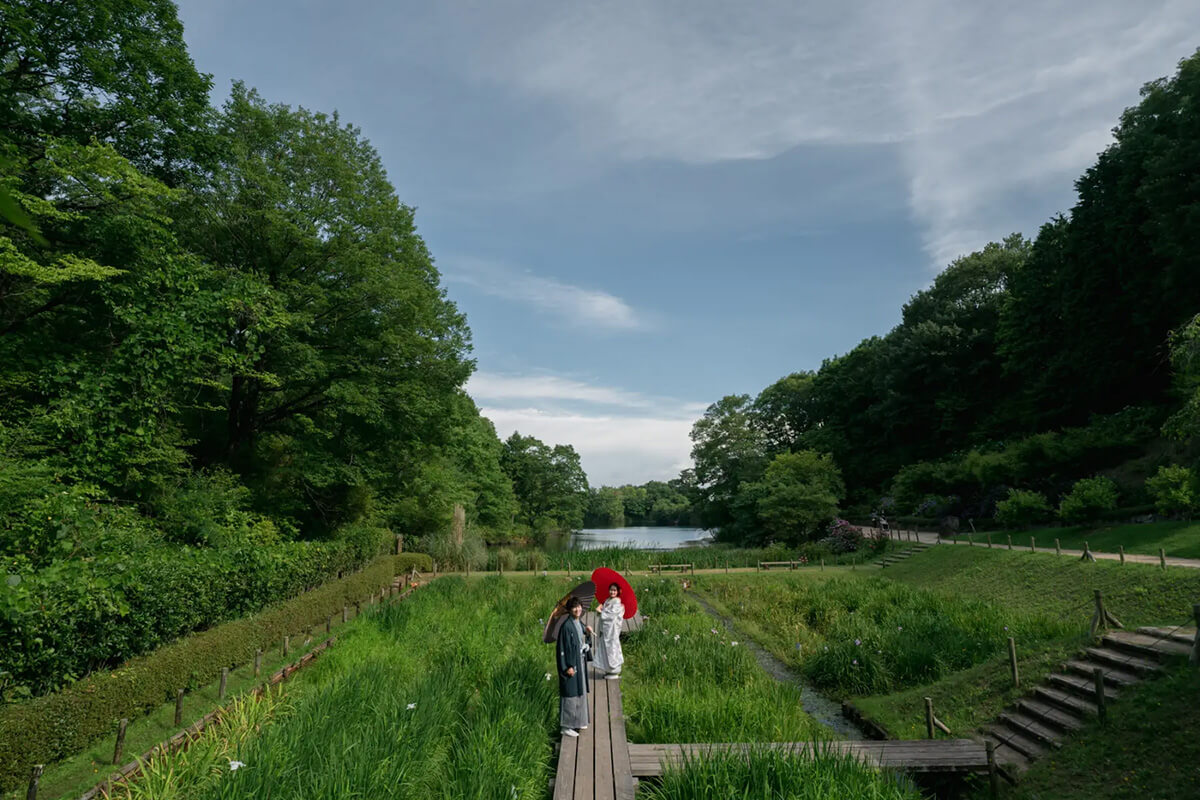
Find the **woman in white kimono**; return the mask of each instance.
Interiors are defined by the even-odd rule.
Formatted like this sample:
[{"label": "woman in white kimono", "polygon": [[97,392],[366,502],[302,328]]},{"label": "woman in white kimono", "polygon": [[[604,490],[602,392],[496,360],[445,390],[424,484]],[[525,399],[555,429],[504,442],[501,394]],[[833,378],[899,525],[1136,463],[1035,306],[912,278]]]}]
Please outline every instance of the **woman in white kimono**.
[{"label": "woman in white kimono", "polygon": [[620,597],[620,586],[613,582],[608,589],[608,598],[600,608],[599,632],[595,654],[595,662],[598,668],[604,671],[606,679],[615,679],[619,677],[623,662],[623,655],[620,639],[620,635],[624,619],[625,608]]}]

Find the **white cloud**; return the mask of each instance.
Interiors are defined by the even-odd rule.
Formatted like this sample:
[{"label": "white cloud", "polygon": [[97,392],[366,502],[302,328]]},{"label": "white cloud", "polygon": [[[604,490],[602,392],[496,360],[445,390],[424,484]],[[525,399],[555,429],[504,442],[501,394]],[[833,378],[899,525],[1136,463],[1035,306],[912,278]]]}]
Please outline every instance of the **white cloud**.
[{"label": "white cloud", "polygon": [[647,395],[550,374],[522,376],[476,373],[465,388],[481,407],[481,413],[493,421],[501,439],[516,431],[537,437],[548,444],[570,444],[577,450],[591,486],[617,485],[675,478],[680,470],[690,466],[690,432],[692,424],[707,408],[703,404]]},{"label": "white cloud", "polygon": [[880,144],[894,146],[908,174],[910,212],[921,227],[925,250],[936,265],[1017,229],[1028,234],[1069,200],[1072,181],[1107,143],[1121,109],[1137,102],[1140,84],[1173,71],[1178,60],[1194,52],[1200,5],[1192,0],[1098,0],[1089,3],[1043,0],[988,5],[945,0],[899,3],[888,0],[865,0],[835,5],[773,0],[733,4],[716,0],[661,0],[626,4],[545,3],[521,18],[496,21],[505,33],[482,45],[473,63],[481,79],[497,81],[567,110],[578,137],[595,154],[624,159],[663,159],[694,163],[770,158],[810,144]]},{"label": "white cloud", "polygon": [[580,455],[582,465],[592,486],[638,484],[651,480],[667,480],[677,477],[680,470],[690,466],[690,439],[691,419],[653,416],[618,416],[546,411],[538,408],[494,408],[484,406],[480,412],[493,422],[502,439],[516,431],[533,436],[549,444],[571,444]]},{"label": "white cloud", "polygon": [[637,312],[621,298],[600,290],[583,288],[524,271],[518,271],[497,263],[475,258],[452,258],[448,260],[450,267],[443,270],[448,281],[467,285],[489,295],[525,304],[540,312],[554,316],[573,325],[598,327],[609,331],[630,331],[649,327],[649,320],[645,314]]}]

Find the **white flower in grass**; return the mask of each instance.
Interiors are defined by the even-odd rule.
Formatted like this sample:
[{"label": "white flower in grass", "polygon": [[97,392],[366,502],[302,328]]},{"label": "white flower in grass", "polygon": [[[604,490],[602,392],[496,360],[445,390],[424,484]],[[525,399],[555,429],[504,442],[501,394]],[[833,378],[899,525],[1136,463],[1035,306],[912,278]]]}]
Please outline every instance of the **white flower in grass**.
[{"label": "white flower in grass", "polygon": [[856,646],[861,646],[861,640],[859,639],[855,639],[854,642]]},{"label": "white flower in grass", "polygon": [[236,760],[229,760],[229,768],[231,772],[245,766],[244,762]]},{"label": "white flower in grass", "polygon": [[857,666],[858,664],[858,660],[856,659],[854,659],[852,663]]},{"label": "white flower in grass", "polygon": [[731,641],[731,646],[735,647],[738,646],[738,642],[736,641]]},{"label": "white flower in grass", "polygon": [[410,703],[406,705],[407,710],[413,710],[415,709],[417,704],[414,702],[415,703]]},{"label": "white flower in grass", "polygon": [[516,786],[512,785],[510,788],[512,800],[517,800],[518,796],[518,792]]},{"label": "white flower in grass", "polygon": [[903,627],[901,626],[897,626],[897,631],[903,631]]},{"label": "white flower in grass", "polygon": [[546,673],[545,674],[545,680],[549,682],[552,678],[552,673],[548,672]]},{"label": "white flower in grass", "polygon": [[678,633],[674,636],[674,640],[676,641],[679,641],[681,637]]},{"label": "white flower in grass", "polygon": [[710,629],[711,633],[715,635],[718,633],[717,629],[713,628],[714,629]]}]

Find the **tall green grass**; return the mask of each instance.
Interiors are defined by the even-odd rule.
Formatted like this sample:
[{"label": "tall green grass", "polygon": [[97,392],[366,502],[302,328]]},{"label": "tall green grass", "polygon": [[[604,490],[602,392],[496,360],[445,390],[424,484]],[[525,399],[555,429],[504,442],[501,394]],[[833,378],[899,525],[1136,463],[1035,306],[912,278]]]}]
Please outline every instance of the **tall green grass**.
[{"label": "tall green grass", "polygon": [[884,549],[877,552],[867,547],[855,553],[834,554],[827,546],[814,543],[793,547],[775,545],[765,548],[736,548],[717,545],[685,548],[667,551],[643,550],[622,546],[613,546],[588,550],[574,550],[545,553],[539,550],[528,550],[515,553],[501,549],[489,551],[487,569],[493,571],[503,565],[505,569],[527,569],[588,572],[598,567],[605,566],[621,570],[647,570],[653,565],[691,563],[695,569],[754,568],[761,561],[796,561],[807,567],[818,568],[822,558],[827,565],[865,563],[876,558],[888,549],[900,546],[897,542],[885,540]]},{"label": "tall green grass", "polygon": [[865,579],[842,576],[781,575],[767,581],[742,577],[707,576],[697,584],[715,604],[735,619],[750,622],[765,645],[791,665],[802,670],[815,686],[842,696],[876,694],[927,683],[985,661],[1004,651],[1009,636],[1029,644],[1077,634],[1085,621],[1072,621],[1048,614],[1010,610],[1002,605],[899,584],[877,577]]},{"label": "tall green grass", "polygon": [[677,579],[651,578],[638,582],[639,605],[647,619],[642,631],[627,638],[624,648],[626,660],[622,690],[628,721],[626,730],[632,741],[677,743],[722,741],[757,742],[788,742],[829,738],[831,733],[801,710],[799,687],[780,684],[763,671],[747,648],[720,628],[683,592]]},{"label": "tall green grass", "polygon": [[714,753],[685,758],[682,764],[668,767],[660,784],[639,791],[639,796],[651,800],[706,800],[710,798],[741,798],[749,800],[920,800],[922,795],[906,780],[895,775],[866,767],[849,756],[828,752],[819,752],[811,756],[762,747],[746,753]]}]

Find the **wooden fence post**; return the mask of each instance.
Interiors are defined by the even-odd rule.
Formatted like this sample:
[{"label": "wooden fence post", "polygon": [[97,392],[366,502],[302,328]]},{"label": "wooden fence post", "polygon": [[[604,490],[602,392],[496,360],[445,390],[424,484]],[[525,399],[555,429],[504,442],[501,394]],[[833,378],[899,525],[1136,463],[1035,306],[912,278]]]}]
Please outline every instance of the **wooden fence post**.
[{"label": "wooden fence post", "polygon": [[122,718],[119,723],[112,761],[112,764],[119,765],[121,762],[126,731],[128,724],[128,719]]},{"label": "wooden fence post", "polygon": [[933,702],[931,697],[924,697],[927,734],[927,738],[931,739],[935,739],[934,719]]},{"label": "wooden fence post", "polygon": [[1030,541],[1030,549],[1031,553],[1036,553],[1035,537],[1031,536]]},{"label": "wooden fence post", "polygon": [[185,691],[184,689],[178,689],[176,695],[176,699],[174,719],[174,726],[178,727],[182,724],[183,703]]},{"label": "wooden fence post", "polygon": [[1159,551],[1160,561],[1160,569],[1165,570],[1166,566],[1165,549],[1161,547]]},{"label": "wooden fence post", "polygon": [[1095,637],[1097,630],[1101,627],[1107,628],[1110,624],[1118,629],[1123,627],[1119,620],[1106,609],[1103,602],[1102,592],[1099,590],[1094,590],[1095,609],[1090,630],[1090,636]]},{"label": "wooden fence post", "polygon": [[987,546],[990,550],[993,547],[992,543],[991,532],[986,533]]},{"label": "wooden fence post", "polygon": [[286,635],[283,637],[282,650],[282,655],[286,657],[289,653],[290,649],[290,636]]},{"label": "wooden fence post", "polygon": [[1012,678],[1014,687],[1020,687],[1019,675],[1019,671],[1014,638],[1009,636],[1008,641],[1008,647]]},{"label": "wooden fence post", "polygon": [[990,740],[985,740],[985,745],[989,777],[989,792],[991,800],[998,800],[999,796],[999,778],[995,756],[995,743]]},{"label": "wooden fence post", "polygon": [[357,618],[361,613],[361,601],[357,601],[354,603],[355,607],[355,617]]},{"label": "wooden fence post", "polygon": [[225,699],[229,672],[229,667],[223,667],[221,673],[219,685],[218,701],[222,701]]},{"label": "wooden fence post", "polygon": [[1055,545],[1056,555],[1061,556],[1060,540],[1057,537],[1055,540]]},{"label": "wooden fence post", "polygon": [[825,566],[824,558],[822,557],[820,560],[820,567],[822,571],[824,570]]},{"label": "wooden fence post", "polygon": [[1104,690],[1104,674],[1102,668],[1096,667],[1093,672],[1099,720],[1104,725],[1107,721],[1107,714]]},{"label": "wooden fence post", "polygon": [[395,554],[400,555],[403,551],[403,538],[402,534],[395,534]]},{"label": "wooden fence post", "polygon": [[1012,542],[1012,538],[1011,534],[1007,534],[1007,549],[1011,551],[1013,548]]},{"label": "wooden fence post", "polygon": [[253,674],[256,678],[260,676],[262,659],[262,648],[257,648],[255,654],[254,661]]},{"label": "wooden fence post", "polygon": [[1200,604],[1193,604],[1193,611],[1194,620],[1197,626],[1197,633],[1194,637],[1192,649],[1189,658],[1189,663],[1194,666],[1200,666]]},{"label": "wooden fence post", "polygon": [[26,800],[36,800],[39,783],[44,769],[44,765],[35,765],[32,767],[30,780],[27,791]]},{"label": "wooden fence post", "polygon": [[971,546],[974,544],[972,534],[968,533],[967,535],[968,545]]},{"label": "wooden fence post", "polygon": [[345,603],[342,610],[342,624],[346,623],[348,620],[348,607]]},{"label": "wooden fence post", "polygon": [[1088,561],[1095,562],[1095,556],[1091,553],[1089,543],[1086,539],[1084,542],[1084,551],[1080,559]]}]

